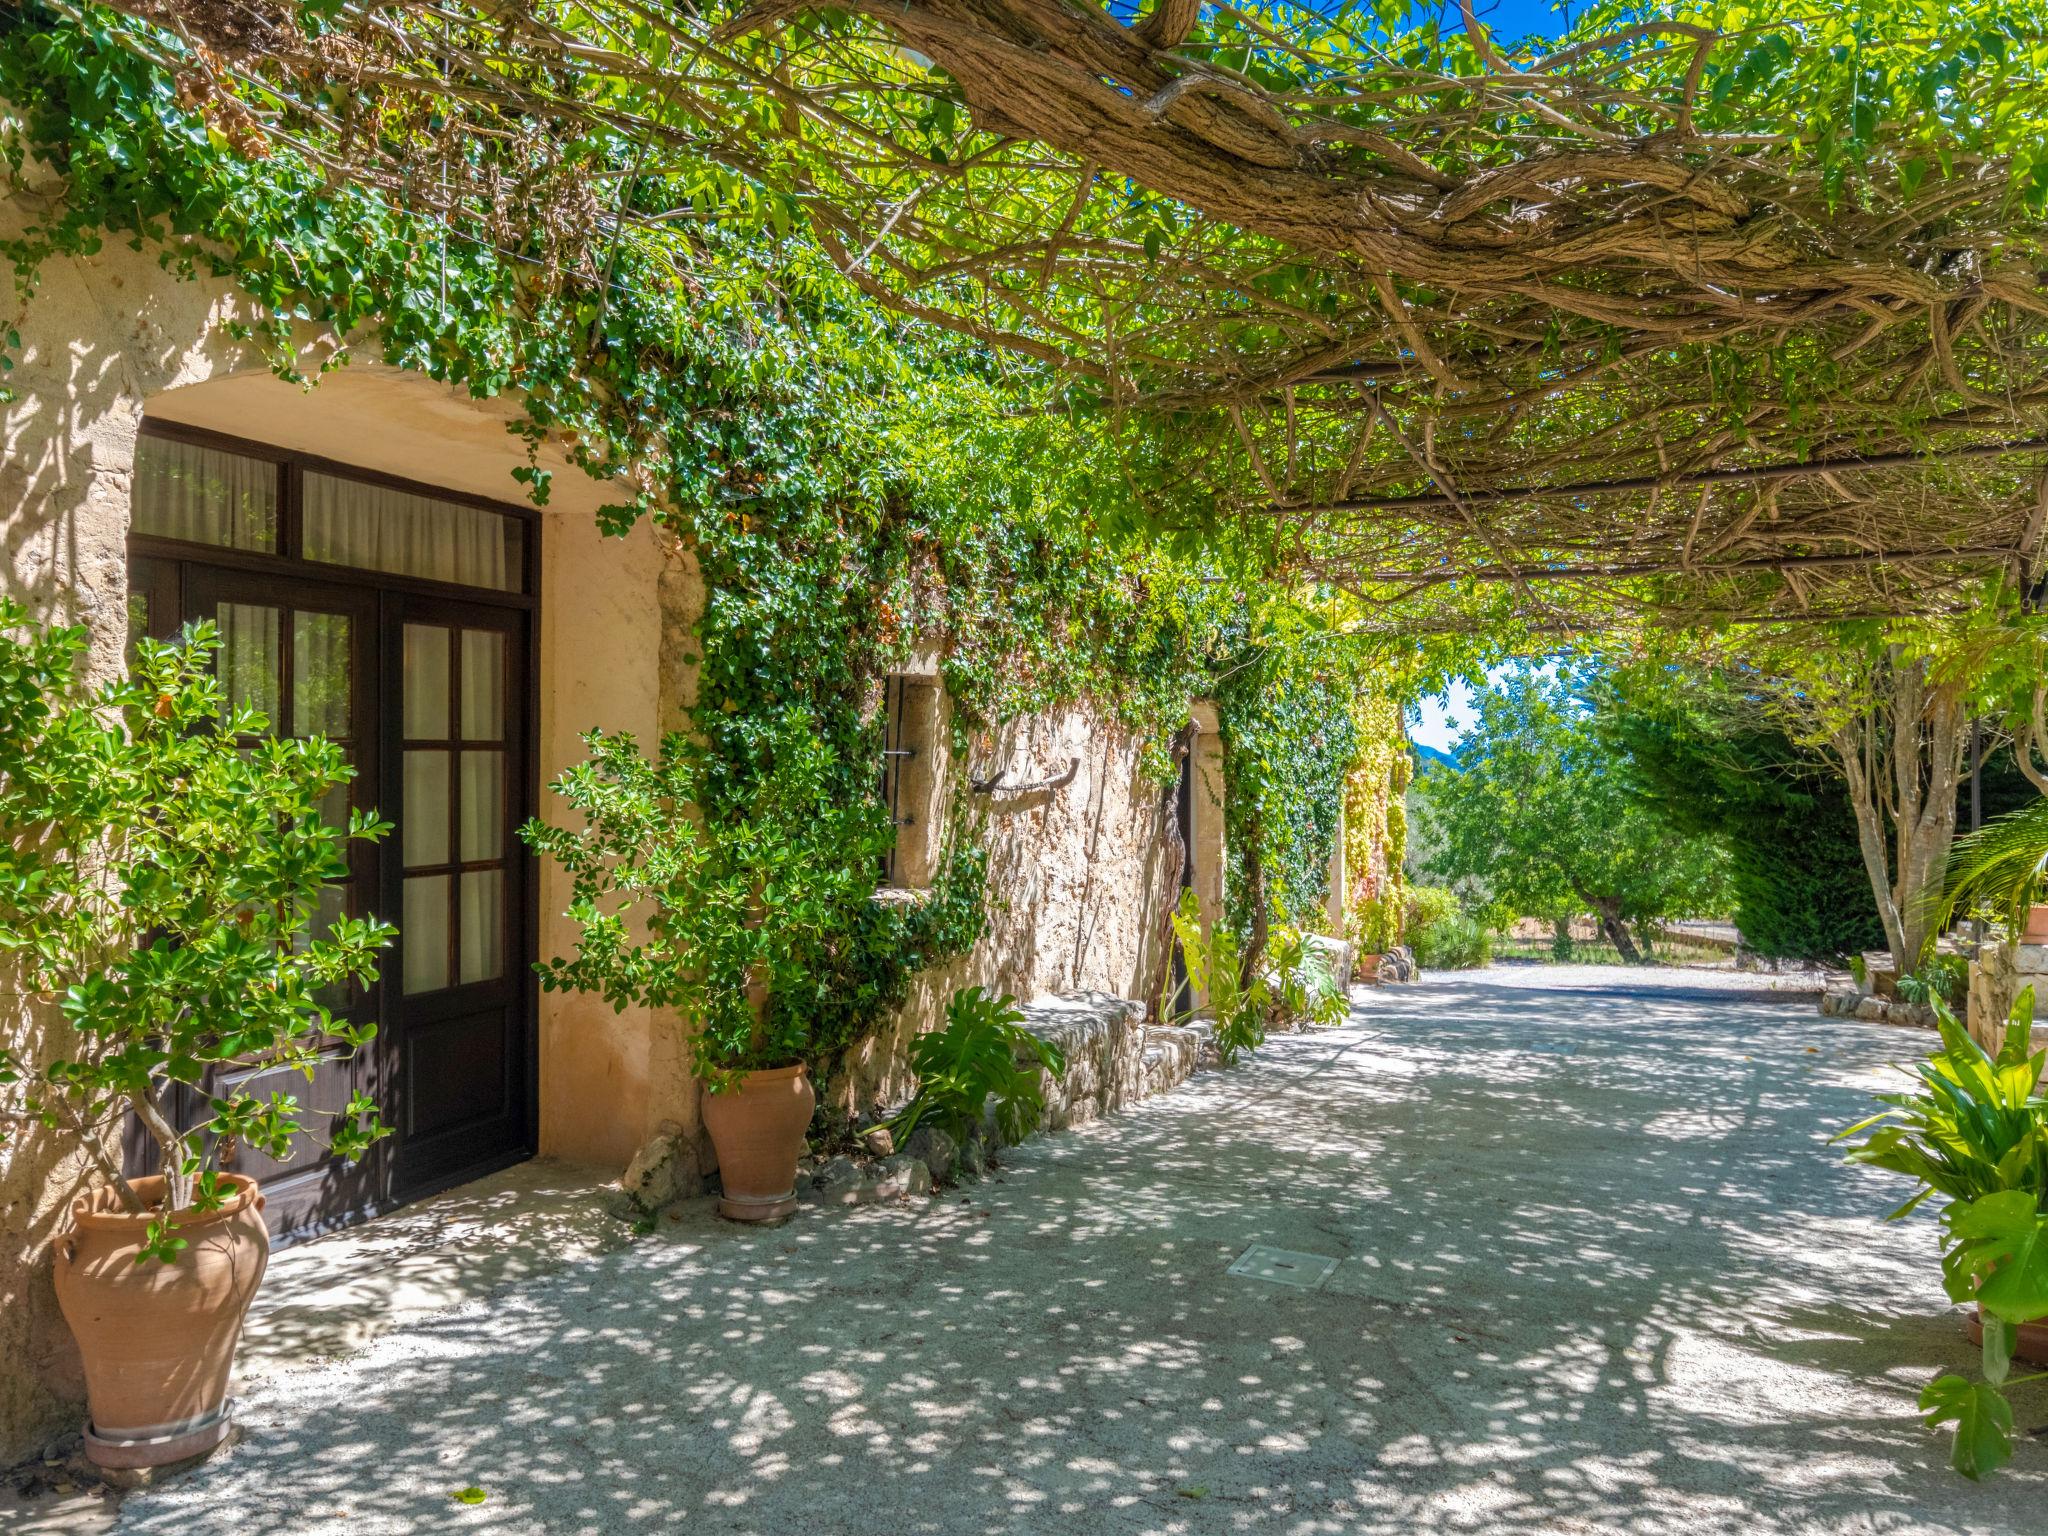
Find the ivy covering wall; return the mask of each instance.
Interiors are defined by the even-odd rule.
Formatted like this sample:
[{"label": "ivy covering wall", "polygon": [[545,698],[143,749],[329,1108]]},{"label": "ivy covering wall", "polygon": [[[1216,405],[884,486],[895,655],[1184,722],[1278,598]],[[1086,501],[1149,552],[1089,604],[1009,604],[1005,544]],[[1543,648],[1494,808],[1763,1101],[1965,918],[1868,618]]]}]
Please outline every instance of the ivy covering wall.
[{"label": "ivy covering wall", "polygon": [[1405,902],[1406,813],[1404,795],[1413,771],[1399,700],[1366,691],[1350,700],[1355,753],[1343,784],[1346,889],[1344,904],[1346,936],[1359,944],[1362,952],[1381,953],[1402,941],[1401,925]]},{"label": "ivy covering wall", "polygon": [[[487,397],[516,391],[525,442],[561,446],[572,463],[617,491],[601,520],[611,533],[651,519],[692,551],[707,584],[697,724],[716,763],[707,815],[747,799],[775,721],[799,708],[831,747],[845,796],[887,820],[876,794],[879,680],[917,645],[937,644],[961,729],[1084,698],[1137,733],[1162,777],[1193,698],[1215,694],[1228,736],[1232,919],[1249,932],[1270,912],[1300,921],[1321,903],[1343,775],[1354,758],[1350,690],[1293,594],[1261,586],[1258,535],[1225,527],[1169,545],[1136,538],[1125,445],[1053,380],[952,335],[880,313],[805,238],[791,208],[709,163],[696,184],[637,182],[621,149],[613,180],[646,206],[702,206],[690,260],[623,238],[598,247],[563,225],[523,218],[524,244],[505,248],[326,175],[311,161],[222,135],[180,93],[177,36],[105,9],[64,21],[31,5],[0,39],[0,95],[14,110],[4,155],[17,176],[32,156],[61,174],[63,194],[39,223],[0,247],[15,272],[18,332],[43,265],[121,239],[158,253],[169,280],[207,274],[239,286],[258,316],[244,333],[295,379],[295,337],[310,322],[343,341],[329,368],[366,355]],[[983,861],[970,829],[960,828],[931,901],[917,907],[853,903],[816,934],[809,992],[778,1002],[809,1015],[814,1058],[823,1061],[878,1026],[922,966],[965,950],[984,927]],[[534,452],[517,478],[545,506],[551,479]],[[118,45],[141,29],[148,49]]]}]

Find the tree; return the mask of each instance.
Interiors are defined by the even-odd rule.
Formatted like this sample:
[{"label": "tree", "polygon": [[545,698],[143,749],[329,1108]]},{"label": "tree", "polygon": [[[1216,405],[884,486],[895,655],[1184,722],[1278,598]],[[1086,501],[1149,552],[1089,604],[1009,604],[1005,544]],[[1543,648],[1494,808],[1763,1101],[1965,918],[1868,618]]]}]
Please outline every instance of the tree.
[{"label": "tree", "polygon": [[1478,720],[1456,743],[1463,773],[1429,775],[1422,805],[1438,848],[1430,872],[1442,879],[1483,878],[1500,904],[1519,914],[1553,914],[1590,909],[1624,960],[1642,959],[1627,925],[1720,908],[1727,897],[1726,856],[1716,839],[1681,832],[1645,805],[1633,787],[1629,762],[1596,730],[1588,700],[1569,677],[1523,663],[1477,694]]},{"label": "tree", "polygon": [[1727,849],[1736,920],[1746,945],[1770,957],[1828,960],[1882,943],[1885,938],[1865,875],[1854,812],[1844,780],[1783,732],[1748,714],[1720,680],[1688,670],[1642,668],[1608,679],[1598,702],[1599,729],[1616,752],[1625,757],[1642,801],[1682,835],[1718,838]]},{"label": "tree", "polygon": [[1938,933],[1940,891],[1957,827],[1959,794],[1966,771],[1973,718],[2011,719],[2020,712],[2011,692],[2021,671],[2011,659],[2032,649],[2037,622],[2014,611],[2007,594],[1994,587],[1966,611],[1923,621],[1840,623],[1751,636],[1734,678],[1771,721],[1832,764],[1846,785],[1863,862],[1897,975],[1916,969]]}]

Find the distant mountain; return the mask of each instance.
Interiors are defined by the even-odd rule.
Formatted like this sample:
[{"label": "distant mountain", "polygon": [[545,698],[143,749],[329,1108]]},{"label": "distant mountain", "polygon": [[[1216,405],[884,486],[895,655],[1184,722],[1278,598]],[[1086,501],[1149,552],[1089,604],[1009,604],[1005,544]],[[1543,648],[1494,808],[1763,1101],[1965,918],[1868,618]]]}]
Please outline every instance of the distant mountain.
[{"label": "distant mountain", "polygon": [[1462,772],[1461,766],[1455,757],[1446,751],[1421,743],[1411,743],[1418,760],[1418,771],[1424,773],[1440,768],[1455,772]]}]

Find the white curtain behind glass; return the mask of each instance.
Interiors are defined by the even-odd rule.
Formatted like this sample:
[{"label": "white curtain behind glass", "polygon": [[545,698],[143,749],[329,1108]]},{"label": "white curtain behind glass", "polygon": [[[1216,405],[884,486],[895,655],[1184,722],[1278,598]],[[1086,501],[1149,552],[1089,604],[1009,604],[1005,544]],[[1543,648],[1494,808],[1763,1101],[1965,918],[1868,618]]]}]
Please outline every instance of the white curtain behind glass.
[{"label": "white curtain behind glass", "polygon": [[277,548],[278,467],[274,463],[146,435],[137,439],[131,516],[135,532],[244,550],[273,551]]},{"label": "white curtain behind glass", "polygon": [[515,518],[447,501],[309,472],[304,476],[304,553],[308,559],[472,586],[515,591],[520,585],[521,526]]}]

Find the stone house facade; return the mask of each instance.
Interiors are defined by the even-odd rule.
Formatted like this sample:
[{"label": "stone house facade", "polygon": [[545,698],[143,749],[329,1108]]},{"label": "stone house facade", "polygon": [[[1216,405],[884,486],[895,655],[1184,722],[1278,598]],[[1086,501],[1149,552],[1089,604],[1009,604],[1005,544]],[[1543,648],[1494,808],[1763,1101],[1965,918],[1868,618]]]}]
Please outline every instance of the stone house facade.
[{"label": "stone house facade", "polygon": [[[664,1127],[712,1170],[680,1022],[591,997],[540,993],[529,966],[572,945],[559,873],[534,864],[514,834],[527,815],[560,815],[543,786],[583,754],[578,734],[596,725],[652,738],[685,722],[695,692],[690,634],[704,591],[687,549],[648,525],[615,539],[597,531],[604,489],[546,452],[554,492],[545,511],[522,502],[511,472],[529,461],[508,400],[481,401],[417,375],[354,359],[321,377],[338,341],[310,330],[297,338],[299,368],[317,387],[282,381],[236,332],[252,315],[230,283],[169,276],[152,255],[112,242],[93,257],[51,260],[23,313],[0,469],[6,590],[39,616],[88,626],[93,680],[117,675],[132,637],[206,616],[222,626],[224,676],[278,719],[344,739],[359,771],[355,800],[393,817],[398,829],[351,880],[349,903],[396,916],[403,934],[378,991],[378,1049],[305,1092],[316,1108],[362,1086],[381,1097],[397,1134],[362,1166],[246,1159],[235,1166],[264,1180],[279,1236],[287,1240],[344,1224],[538,1153],[616,1173]],[[903,767],[894,786],[906,832],[884,900],[917,900],[938,855],[921,837],[969,797],[990,857],[990,923],[971,953],[922,975],[893,1024],[854,1053],[833,1088],[843,1110],[904,1094],[906,1042],[938,1020],[953,989],[977,982],[1027,999],[1086,992],[1151,1002],[1170,971],[1168,909],[1188,885],[1215,921],[1223,894],[1222,760],[1214,711],[1198,707],[1187,731],[1183,783],[1164,786],[1141,769],[1141,742],[1086,705],[1012,721],[956,756],[934,656],[891,679]],[[82,1381],[51,1289],[49,1251],[88,1170],[29,1135],[0,1152],[0,1467],[75,1425]],[[56,1051],[64,1026],[52,1010],[11,996],[5,1028],[31,1050]],[[0,213],[8,233],[43,215],[59,187],[27,182]]]}]

